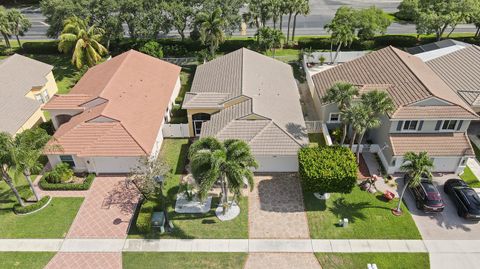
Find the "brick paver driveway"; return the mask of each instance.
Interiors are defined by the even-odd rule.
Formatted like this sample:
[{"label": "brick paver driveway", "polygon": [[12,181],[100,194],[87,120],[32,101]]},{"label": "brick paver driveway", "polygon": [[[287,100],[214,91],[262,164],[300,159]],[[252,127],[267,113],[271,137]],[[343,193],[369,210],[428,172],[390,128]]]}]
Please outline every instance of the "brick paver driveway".
[{"label": "brick paver driveway", "polygon": [[266,268],[285,269],[295,268],[296,269],[319,269],[321,268],[315,256],[311,253],[250,253],[245,265],[244,269],[262,269]]},{"label": "brick paver driveway", "polygon": [[255,187],[252,193],[249,194],[249,232],[250,238],[280,238],[284,239],[303,238],[309,238],[309,232],[306,215],[304,209],[303,197],[299,180],[297,174],[277,173],[266,175],[257,175],[255,178]]},{"label": "brick paver driveway", "polygon": [[[67,235],[67,238],[94,238],[98,239],[105,238],[114,238],[121,239],[126,238],[129,224],[133,216],[135,209],[140,197],[139,193],[134,186],[127,187],[125,183],[125,176],[99,176],[95,180],[86,195],[83,203]],[[81,269],[92,268],[109,268],[114,269],[121,268],[122,260],[121,253],[75,253],[58,252],[45,268],[51,269],[54,268],[76,268]]]}]

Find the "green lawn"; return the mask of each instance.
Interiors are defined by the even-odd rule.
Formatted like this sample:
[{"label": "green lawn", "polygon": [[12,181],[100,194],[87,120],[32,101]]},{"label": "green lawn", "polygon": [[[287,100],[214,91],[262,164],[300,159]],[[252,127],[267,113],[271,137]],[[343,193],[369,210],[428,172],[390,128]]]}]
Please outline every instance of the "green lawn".
[{"label": "green lawn", "polygon": [[310,142],[310,146],[325,146],[326,144],[325,140],[322,133],[309,133],[308,136]]},{"label": "green lawn", "polygon": [[[318,239],[422,239],[410,214],[403,204],[402,207],[404,211],[404,215],[400,217],[395,217],[390,210],[395,207],[398,201],[397,199],[388,203],[384,201],[381,193],[371,194],[361,190],[356,186],[351,194],[341,194],[335,193],[326,201],[316,199],[312,193],[305,193],[304,197],[311,238]],[[338,227],[337,224],[341,218],[349,218],[349,223],[348,227]]]},{"label": "green lawn", "polygon": [[430,268],[429,259],[429,255],[426,253],[315,253],[316,257],[323,268],[334,269],[350,269],[367,268],[367,263],[375,263],[379,269],[408,269],[412,268],[419,269],[426,269]]},{"label": "green lawn", "polygon": [[[128,233],[130,238],[203,238],[248,238],[248,199],[244,196],[240,201],[241,212],[238,217],[231,221],[221,222],[215,215],[214,211],[218,203],[218,198],[214,197],[212,205],[212,210],[205,214],[178,214],[174,212],[174,206],[179,187],[180,174],[184,172],[186,157],[188,150],[188,139],[165,139],[159,157],[171,166],[176,175],[168,179],[165,183],[165,192],[168,198],[168,207],[169,215],[175,227],[173,233],[161,235],[155,232],[144,234],[140,233],[134,224]],[[160,203],[158,203],[156,208],[161,209]]]},{"label": "green lawn", "polygon": [[[12,208],[16,201],[10,189],[3,180],[0,184],[0,238],[64,238],[84,198],[54,198],[48,206],[39,212],[28,215],[20,216],[14,214]],[[15,185],[23,198],[31,197],[32,194],[24,178],[19,178]]]},{"label": "green lawn", "polygon": [[54,252],[0,252],[0,268],[5,268],[5,269],[9,268],[30,269],[41,269],[45,267],[50,260],[55,254]]},{"label": "green lawn", "polygon": [[123,269],[136,268],[141,268],[145,269],[152,268],[165,268],[188,269],[192,268],[201,269],[233,269],[237,268],[239,269],[243,268],[246,261],[247,255],[246,253],[158,253],[144,252],[140,253],[128,252],[123,252]]},{"label": "green lawn", "polygon": [[471,187],[474,188],[480,188],[480,182],[477,178],[473,173],[471,169],[467,166],[464,170],[463,174],[459,177],[462,179]]}]

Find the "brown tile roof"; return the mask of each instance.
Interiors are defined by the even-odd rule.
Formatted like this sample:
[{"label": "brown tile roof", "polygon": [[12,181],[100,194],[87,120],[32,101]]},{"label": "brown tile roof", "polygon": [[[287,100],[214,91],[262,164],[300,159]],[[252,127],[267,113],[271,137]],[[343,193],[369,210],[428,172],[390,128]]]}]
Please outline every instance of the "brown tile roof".
[{"label": "brown tile roof", "polygon": [[419,152],[426,151],[431,156],[475,156],[469,140],[465,133],[437,133],[435,134],[390,134],[390,142],[394,155],[399,156],[411,151],[418,153]]},{"label": "brown tile roof", "polygon": [[447,85],[424,63],[417,57],[390,46],[386,48],[373,52],[367,55],[329,69],[314,75],[313,79],[318,96],[322,97],[333,84],[340,81],[346,81],[356,85],[393,85],[386,89],[397,108],[409,105],[422,100],[432,97],[436,97],[446,101],[467,111],[471,114],[477,117],[471,108]]},{"label": "brown tile roof", "polygon": [[48,103],[44,105],[43,110],[66,109],[82,109],[81,105],[92,98],[92,96],[84,94],[55,94]]},{"label": "brown tile roof", "polygon": [[480,103],[479,97],[480,91],[480,47],[476,46],[470,46],[431,60],[427,61],[426,64],[467,102],[471,105],[479,105]]},{"label": "brown tile roof", "polygon": [[[92,98],[80,105],[86,110],[75,116],[67,123],[62,125],[54,135],[55,140],[66,150],[72,151],[77,150],[79,155],[88,156],[137,156],[151,154],[167,107],[168,106],[180,72],[180,67],[135,51],[131,50],[90,69],[72,89],[71,94],[78,96],[87,95]],[[67,101],[68,97],[59,102],[61,98],[52,101],[52,106],[75,103],[76,97]],[[82,144],[82,148],[75,147],[79,140],[86,142],[90,141],[88,146]],[[84,139],[80,137],[94,137],[97,139]],[[95,121],[98,117],[103,120]]]},{"label": "brown tile roof", "polygon": [[407,106],[407,107],[399,107],[391,117],[397,119],[477,119],[477,117],[473,116],[470,112],[458,106]]}]

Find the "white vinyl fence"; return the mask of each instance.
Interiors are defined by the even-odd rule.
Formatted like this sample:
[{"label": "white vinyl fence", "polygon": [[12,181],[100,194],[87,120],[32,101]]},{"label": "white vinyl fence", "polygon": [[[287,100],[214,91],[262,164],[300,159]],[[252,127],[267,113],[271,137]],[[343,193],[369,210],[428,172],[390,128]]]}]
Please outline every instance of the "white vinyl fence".
[{"label": "white vinyl fence", "polygon": [[162,131],[164,139],[165,138],[180,138],[189,137],[189,128],[188,124],[165,124],[163,127]]}]

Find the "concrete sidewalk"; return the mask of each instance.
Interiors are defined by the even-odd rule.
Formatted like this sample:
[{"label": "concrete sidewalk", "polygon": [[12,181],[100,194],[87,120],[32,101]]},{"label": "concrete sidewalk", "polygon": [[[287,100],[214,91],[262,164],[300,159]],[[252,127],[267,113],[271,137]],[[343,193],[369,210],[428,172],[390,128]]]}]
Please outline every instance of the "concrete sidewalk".
[{"label": "concrete sidewalk", "polygon": [[62,252],[88,252],[107,253],[124,251],[129,252],[228,252],[271,253],[302,253],[325,252],[351,253],[360,252],[402,252],[411,253],[418,252],[439,254],[472,253],[480,253],[480,240],[334,240],[300,239],[296,240],[256,239],[159,239],[152,240],[134,239],[18,239],[0,239],[0,252],[20,251],[51,252],[55,251]]}]

